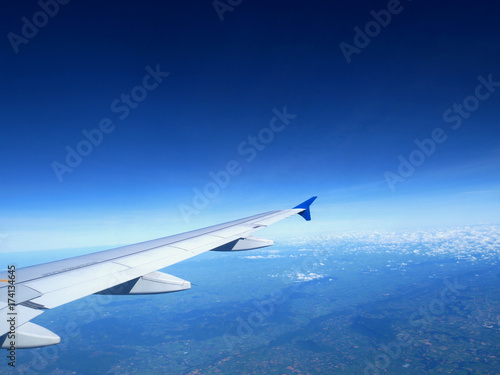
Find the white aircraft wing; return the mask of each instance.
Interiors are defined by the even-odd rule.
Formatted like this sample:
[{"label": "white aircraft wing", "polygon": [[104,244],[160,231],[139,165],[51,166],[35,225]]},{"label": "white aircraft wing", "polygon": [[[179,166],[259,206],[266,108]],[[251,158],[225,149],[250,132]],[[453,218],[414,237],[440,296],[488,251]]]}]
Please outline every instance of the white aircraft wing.
[{"label": "white aircraft wing", "polygon": [[294,208],[268,212],[229,222],[197,230],[131,245],[39,265],[0,272],[0,344],[2,348],[10,348],[15,341],[15,348],[32,348],[58,344],[61,340],[56,334],[29,321],[45,311],[92,294],[148,294],[165,293],[189,289],[192,285],[187,281],[156,271],[207,251],[233,251],[254,249],[272,245],[273,241],[250,236],[256,231],[295,214],[299,214],[310,221],[310,206],[317,197],[313,197]]}]

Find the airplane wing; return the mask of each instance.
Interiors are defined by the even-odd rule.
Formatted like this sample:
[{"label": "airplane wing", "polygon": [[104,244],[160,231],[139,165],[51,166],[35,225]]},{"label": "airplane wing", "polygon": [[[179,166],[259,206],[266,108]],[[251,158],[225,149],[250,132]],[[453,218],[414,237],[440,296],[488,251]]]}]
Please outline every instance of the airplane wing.
[{"label": "airplane wing", "polygon": [[193,231],[117,248],[39,265],[16,269],[10,269],[0,272],[0,339],[1,348],[9,348],[14,340],[16,349],[42,347],[60,343],[60,337],[47,329],[30,322],[34,318],[48,309],[54,308],[92,294],[148,294],[165,293],[184,290],[192,287],[189,282],[159,271],[158,270],[208,251],[234,251],[255,249],[272,245],[273,241],[250,236],[256,231],[295,214],[300,214],[305,220],[310,220],[310,206],[317,197],[313,197],[291,209],[272,211]]}]

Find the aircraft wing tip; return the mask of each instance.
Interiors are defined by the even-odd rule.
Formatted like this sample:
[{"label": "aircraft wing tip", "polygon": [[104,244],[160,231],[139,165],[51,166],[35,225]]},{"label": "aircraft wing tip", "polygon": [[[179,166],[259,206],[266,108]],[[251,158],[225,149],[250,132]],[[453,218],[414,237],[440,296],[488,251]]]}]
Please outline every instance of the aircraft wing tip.
[{"label": "aircraft wing tip", "polygon": [[311,221],[310,208],[311,204],[317,199],[317,196],[314,196],[294,207],[294,209],[302,209],[304,210],[298,213],[307,221]]}]

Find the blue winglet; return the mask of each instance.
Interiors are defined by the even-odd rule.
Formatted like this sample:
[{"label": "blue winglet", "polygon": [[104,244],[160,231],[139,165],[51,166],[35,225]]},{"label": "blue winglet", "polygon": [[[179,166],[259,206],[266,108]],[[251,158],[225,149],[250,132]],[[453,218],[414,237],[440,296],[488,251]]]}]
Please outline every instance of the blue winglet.
[{"label": "blue winglet", "polygon": [[295,209],[300,208],[298,209],[303,209],[305,210],[299,213],[306,221],[310,221],[311,220],[310,209],[310,205],[316,200],[317,196],[315,196],[303,202],[295,207],[293,208]]}]

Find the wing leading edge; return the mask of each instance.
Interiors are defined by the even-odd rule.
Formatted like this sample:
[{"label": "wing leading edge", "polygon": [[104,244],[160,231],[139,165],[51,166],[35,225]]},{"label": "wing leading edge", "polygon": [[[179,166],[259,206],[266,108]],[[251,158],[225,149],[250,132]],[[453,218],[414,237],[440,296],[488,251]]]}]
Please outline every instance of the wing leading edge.
[{"label": "wing leading edge", "polygon": [[[250,236],[256,231],[298,213],[306,220],[310,220],[310,206],[317,197],[313,197],[291,209],[272,211],[197,230],[122,247],[53,262],[17,269],[15,276],[15,296],[9,300],[9,292],[8,283],[0,282],[0,347],[9,348],[14,337],[15,348],[33,348],[57,344],[61,341],[58,335],[29,321],[45,311],[92,294],[146,294],[165,293],[186,290],[192,286],[189,282],[158,271],[159,270],[207,251],[235,251],[255,249],[272,245],[273,241]],[[8,271],[0,272],[0,280],[9,280]]]}]

